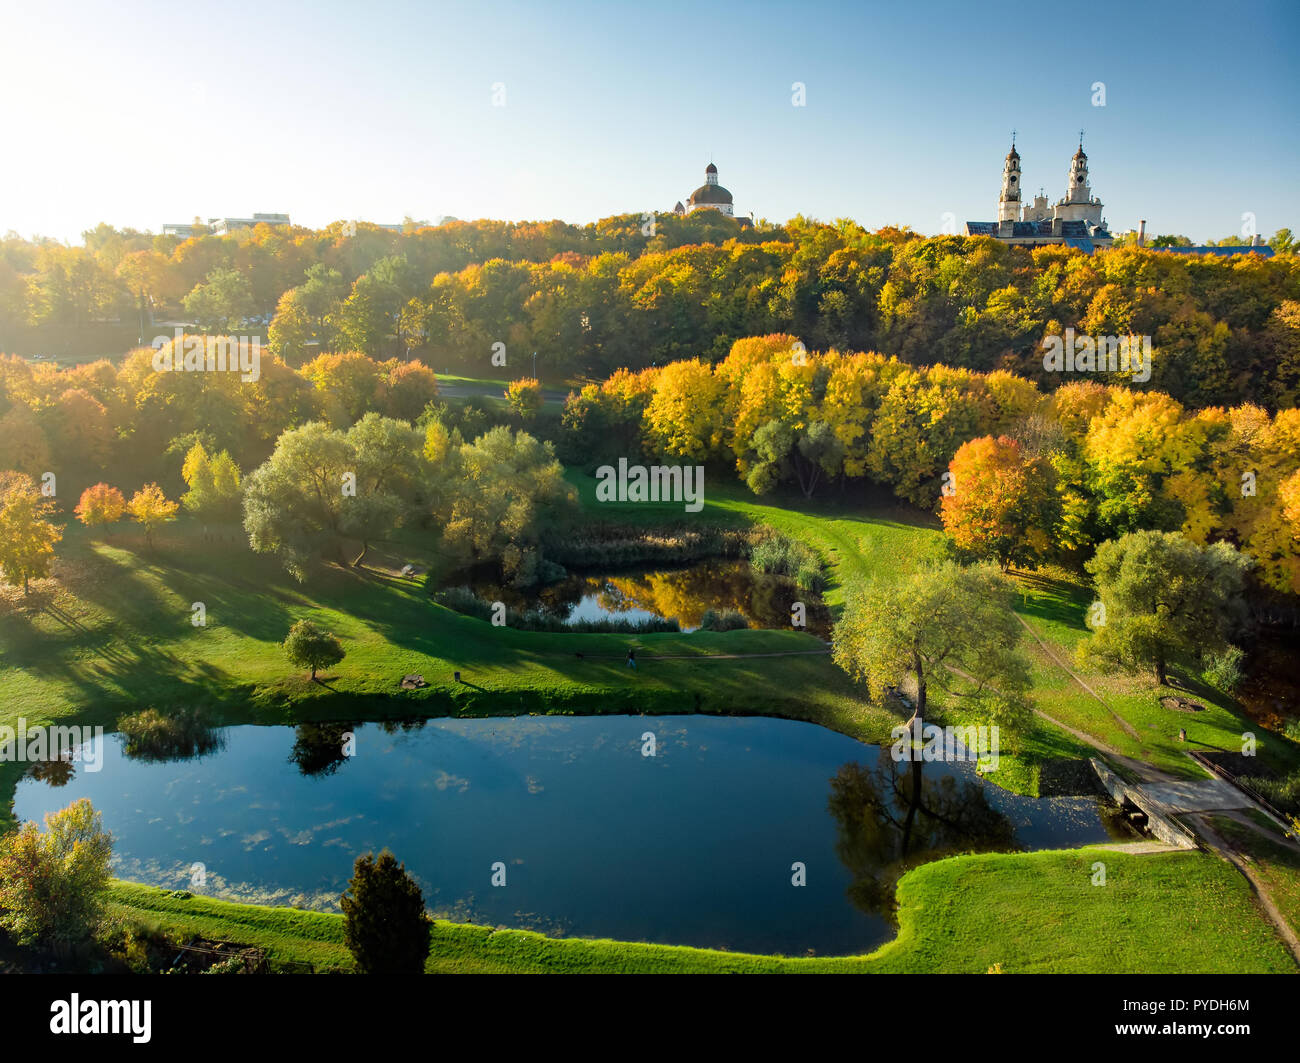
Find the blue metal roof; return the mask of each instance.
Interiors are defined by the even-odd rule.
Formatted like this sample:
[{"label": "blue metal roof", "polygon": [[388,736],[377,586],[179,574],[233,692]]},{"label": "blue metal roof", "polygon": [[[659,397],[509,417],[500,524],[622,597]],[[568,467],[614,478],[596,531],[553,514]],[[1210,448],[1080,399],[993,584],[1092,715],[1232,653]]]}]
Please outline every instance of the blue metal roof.
[{"label": "blue metal roof", "polygon": [[1179,254],[1210,254],[1222,257],[1226,257],[1243,254],[1255,253],[1267,258],[1273,256],[1274,252],[1272,248],[1266,245],[1251,246],[1247,245],[1227,245],[1221,246],[1163,247],[1153,249]]}]

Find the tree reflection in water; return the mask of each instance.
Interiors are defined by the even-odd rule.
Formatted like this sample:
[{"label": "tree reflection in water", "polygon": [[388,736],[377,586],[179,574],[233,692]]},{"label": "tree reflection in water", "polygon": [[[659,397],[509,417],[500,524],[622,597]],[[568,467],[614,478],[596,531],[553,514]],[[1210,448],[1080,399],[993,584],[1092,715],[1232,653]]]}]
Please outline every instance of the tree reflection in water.
[{"label": "tree reflection in water", "polygon": [[356,725],[346,722],[331,723],[302,723],[295,728],[295,741],[289,756],[290,762],[296,765],[302,775],[318,777],[333,775],[348,758],[348,737],[355,733]]},{"label": "tree reflection in water", "polygon": [[925,773],[923,761],[895,763],[888,748],[882,748],[875,769],[856,763],[844,764],[832,780],[828,807],[838,826],[837,855],[854,876],[848,892],[851,901],[866,913],[884,916],[895,922],[896,884],[906,870],[955,853],[1018,850],[1014,826],[1003,814],[989,805],[983,785],[948,773]]},{"label": "tree reflection in water", "polygon": [[806,630],[820,637],[829,636],[830,616],[818,593],[802,590],[790,578],[755,572],[746,560],[716,559],[676,568],[633,569],[608,575],[573,575],[528,593],[489,581],[470,580],[474,593],[485,601],[501,601],[518,611],[537,610],[564,622],[583,599],[592,600],[604,616],[615,617],[636,610],[678,621],[683,630],[700,627],[705,611],[735,610],[745,615],[751,626],[772,629],[790,629],[792,603],[802,600],[806,608]]}]

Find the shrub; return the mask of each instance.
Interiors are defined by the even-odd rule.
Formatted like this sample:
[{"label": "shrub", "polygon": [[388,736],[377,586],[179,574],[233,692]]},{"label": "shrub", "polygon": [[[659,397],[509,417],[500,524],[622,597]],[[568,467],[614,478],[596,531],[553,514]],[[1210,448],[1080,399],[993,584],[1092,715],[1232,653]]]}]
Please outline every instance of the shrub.
[{"label": "shrub", "polygon": [[512,411],[524,421],[530,421],[541,411],[544,401],[540,381],[533,378],[524,378],[510,382],[506,389],[505,396]]},{"label": "shrub", "polygon": [[1202,673],[1202,677],[1205,682],[1216,689],[1229,694],[1235,691],[1243,679],[1242,663],[1244,658],[1244,652],[1236,646],[1229,645],[1221,652],[1209,655],[1206,669]]},{"label": "shrub", "polygon": [[750,564],[755,571],[767,574],[780,575],[793,579],[800,588],[812,592],[818,592],[826,585],[820,557],[807,545],[765,526],[754,533],[750,555]]},{"label": "shrub", "polygon": [[711,608],[705,611],[701,620],[701,629],[719,632],[749,628],[749,622],[743,613],[733,609],[727,609],[715,610]]}]

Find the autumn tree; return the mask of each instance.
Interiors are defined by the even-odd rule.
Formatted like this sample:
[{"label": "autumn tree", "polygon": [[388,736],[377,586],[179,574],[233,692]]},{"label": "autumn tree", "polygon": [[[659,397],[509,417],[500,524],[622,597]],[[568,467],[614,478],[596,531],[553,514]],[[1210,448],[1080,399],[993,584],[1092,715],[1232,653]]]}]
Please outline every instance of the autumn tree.
[{"label": "autumn tree", "polygon": [[178,503],[167,499],[161,488],[155,483],[150,483],[137,490],[126,506],[127,511],[133,520],[144,528],[147,544],[151,549],[153,545],[153,533],[157,528],[173,519],[179,507]]},{"label": "autumn tree", "polygon": [[399,362],[394,361],[383,364],[384,375],[380,387],[380,402],[383,412],[396,419],[413,423],[438,396],[438,386],[436,376],[432,370],[419,361]]},{"label": "autumn tree", "polygon": [[126,509],[126,502],[119,488],[101,482],[85,489],[74,512],[75,516],[87,527],[96,527],[114,523],[121,519]]},{"label": "autumn tree", "polygon": [[346,354],[322,354],[302,368],[301,372],[315,387],[331,424],[340,428],[348,427],[373,408],[382,386],[382,374],[380,365],[364,354],[354,351]]},{"label": "autumn tree", "polygon": [[725,384],[703,359],[670,363],[655,373],[652,396],[645,411],[646,438],[654,451],[665,456],[699,462],[717,454],[725,437],[724,408]]},{"label": "autumn tree", "polygon": [[206,521],[231,519],[238,515],[241,497],[239,469],[228,452],[223,450],[211,456],[200,441],[186,453],[181,474],[190,489],[180,498],[184,507]]},{"label": "autumn tree", "polygon": [[1045,461],[1027,459],[1019,442],[1006,436],[985,436],[963,443],[950,463],[948,491],[941,498],[941,513],[945,532],[959,551],[978,559],[996,561],[1004,572],[1013,564],[1032,565],[1050,553],[1052,531],[1058,508],[1052,485],[1051,470]]},{"label": "autumn tree", "polygon": [[52,455],[47,437],[36,417],[27,406],[18,403],[0,417],[0,451],[6,463],[16,470],[35,477],[51,468]]},{"label": "autumn tree", "polygon": [[18,830],[0,838],[0,923],[20,944],[52,946],[60,952],[89,939],[98,926],[105,907],[109,883],[112,836],[103,828],[101,816],[86,798],[81,798],[65,809],[44,815],[45,831],[29,820]]},{"label": "autumn tree", "polygon": [[522,378],[510,382],[505,391],[505,396],[512,411],[525,423],[533,421],[541,410],[543,405],[543,396],[540,382],[534,378]]},{"label": "autumn tree", "polygon": [[62,532],[51,520],[54,512],[54,502],[42,495],[35,482],[24,474],[10,471],[0,473],[0,572],[7,583],[17,586],[20,582],[26,596],[31,578],[41,579],[49,576],[54,558],[54,547],[61,540]]}]

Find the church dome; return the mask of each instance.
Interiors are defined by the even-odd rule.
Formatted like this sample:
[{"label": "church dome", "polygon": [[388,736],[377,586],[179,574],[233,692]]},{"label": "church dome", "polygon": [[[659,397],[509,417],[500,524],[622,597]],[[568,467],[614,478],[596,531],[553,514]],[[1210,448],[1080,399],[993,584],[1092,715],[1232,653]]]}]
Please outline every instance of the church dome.
[{"label": "church dome", "polygon": [[688,205],[701,204],[733,204],[733,196],[728,190],[718,184],[706,184],[696,189],[688,199]]},{"label": "church dome", "polygon": [[706,168],[706,174],[717,174],[717,168],[711,161]]}]

